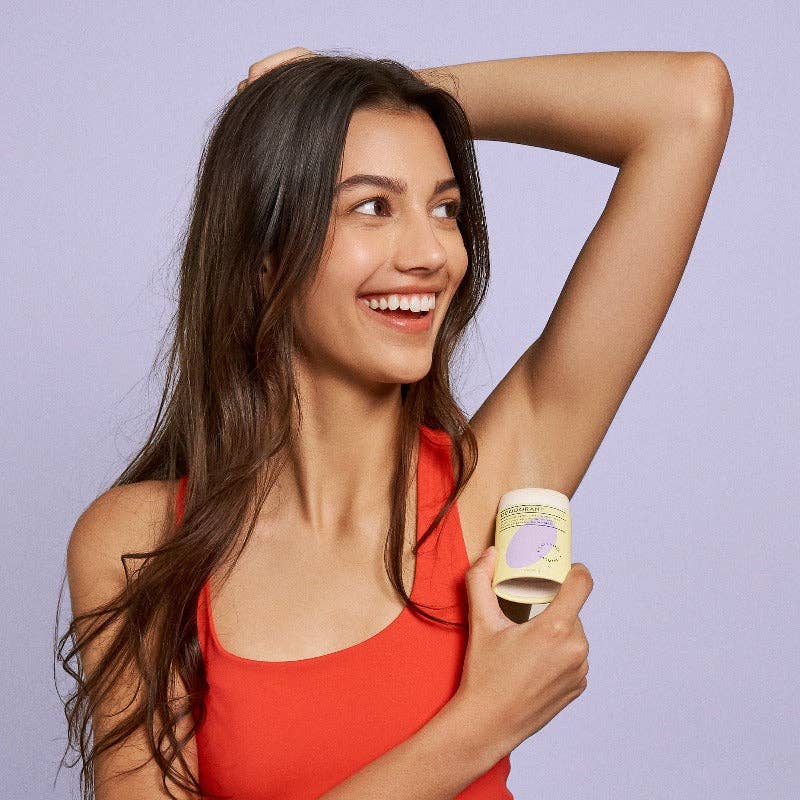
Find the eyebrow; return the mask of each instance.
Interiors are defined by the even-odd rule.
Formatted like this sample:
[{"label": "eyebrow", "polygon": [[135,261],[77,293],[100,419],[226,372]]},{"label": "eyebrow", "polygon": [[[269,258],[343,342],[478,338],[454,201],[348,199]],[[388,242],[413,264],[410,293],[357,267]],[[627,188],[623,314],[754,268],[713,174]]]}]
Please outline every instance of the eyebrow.
[{"label": "eyebrow", "polygon": [[[408,187],[405,181],[387,176],[359,173],[350,176],[339,183],[334,190],[334,197],[346,190],[359,186],[373,186],[385,189],[397,194],[404,194]],[[434,187],[433,194],[438,194],[452,188],[460,189],[456,177],[450,177],[437,182]]]}]

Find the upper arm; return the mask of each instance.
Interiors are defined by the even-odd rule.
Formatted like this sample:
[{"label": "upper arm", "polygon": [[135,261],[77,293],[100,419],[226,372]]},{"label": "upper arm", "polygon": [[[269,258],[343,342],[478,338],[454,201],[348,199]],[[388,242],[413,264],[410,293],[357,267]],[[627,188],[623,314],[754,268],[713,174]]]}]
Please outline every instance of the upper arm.
[{"label": "upper arm", "polygon": [[[69,540],[67,551],[67,571],[73,618],[109,602],[125,587],[125,576],[121,558],[122,553],[147,551],[155,546],[157,531],[172,495],[167,484],[155,480],[111,488],[93,501],[77,520]],[[139,728],[124,743],[102,753],[93,765],[96,800],[136,800],[169,796],[163,789],[160,770],[149,752],[143,728]],[[91,717],[95,742],[122,719],[122,715],[111,717],[114,713],[120,714],[131,702],[140,700],[142,688],[137,686],[137,675],[130,671],[118,680]],[[119,621],[80,649],[80,661],[85,677],[92,675],[118,628]],[[197,776],[197,759],[193,737],[183,751],[184,758]],[[192,721],[187,717],[178,724],[177,739],[186,736]],[[130,775],[120,776],[121,771],[138,766],[146,761],[146,765]],[[170,788],[177,797],[189,797],[171,783]],[[78,622],[76,626],[82,634],[87,623]]]},{"label": "upper arm", "polygon": [[726,68],[718,57],[706,52],[694,60],[683,87],[675,93],[675,124],[656,130],[623,162],[602,215],[578,255],[541,335],[527,348],[470,420],[479,445],[478,465],[464,493],[471,524],[471,546],[476,555],[493,541],[496,507],[501,495],[510,489],[533,486],[555,489],[572,498],[661,326],[685,268],[710,193],[725,144],[732,110],[732,94]]},{"label": "upper arm", "polygon": [[655,339],[682,279],[709,197],[726,142],[731,109],[721,61],[703,57],[678,101],[683,111],[675,114],[675,124],[657,129],[623,162],[604,210],[578,256],[552,312],[537,342],[520,358],[535,401],[539,435],[551,459],[558,457],[558,488],[570,497],[578,486]]}]

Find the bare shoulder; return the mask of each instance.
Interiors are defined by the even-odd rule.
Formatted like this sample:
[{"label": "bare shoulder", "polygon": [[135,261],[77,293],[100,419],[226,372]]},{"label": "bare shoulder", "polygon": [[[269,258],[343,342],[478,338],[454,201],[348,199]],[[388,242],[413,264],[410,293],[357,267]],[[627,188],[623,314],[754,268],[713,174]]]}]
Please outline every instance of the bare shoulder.
[{"label": "bare shoulder", "polygon": [[124,572],[121,556],[128,552],[144,552],[157,546],[160,532],[175,502],[177,482],[149,480],[110,488],[93,500],[76,521],[68,542],[66,559],[68,577],[74,612],[88,609],[107,599],[110,588],[124,586]]},{"label": "bare shoulder", "polygon": [[[67,551],[67,574],[74,617],[91,612],[111,601],[125,586],[125,572],[121,558],[124,553],[147,552],[157,546],[168,515],[173,512],[178,482],[143,481],[108,489],[90,503],[77,520],[69,540]],[[163,788],[161,772],[151,755],[144,727],[140,725],[121,744],[100,754],[93,765],[97,800],[111,800],[122,797],[169,797]],[[137,700],[141,702],[143,688],[133,665],[127,661],[124,673],[118,676],[92,714],[92,726],[95,742],[120,722],[119,716]],[[118,617],[112,626],[80,646],[80,661],[87,677],[94,676],[102,660],[106,659],[121,622]],[[197,752],[188,714],[176,726],[177,739],[188,738],[183,753],[193,774],[197,775]],[[187,693],[175,670],[170,681],[176,702],[182,701]],[[191,796],[173,785],[171,796],[187,800]],[[74,623],[82,635],[87,622]]]}]

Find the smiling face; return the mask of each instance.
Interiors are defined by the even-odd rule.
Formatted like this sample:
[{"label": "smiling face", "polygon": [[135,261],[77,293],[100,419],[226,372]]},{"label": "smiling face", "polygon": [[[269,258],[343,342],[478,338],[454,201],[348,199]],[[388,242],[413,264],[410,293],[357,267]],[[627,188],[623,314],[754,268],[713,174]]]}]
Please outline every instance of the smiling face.
[{"label": "smiling face", "polygon": [[[450,301],[467,269],[468,255],[456,219],[460,196],[446,148],[436,125],[424,111],[400,112],[360,108],[352,115],[344,148],[338,188],[334,197],[324,259],[304,302],[297,304],[296,341],[304,359],[316,370],[334,371],[371,384],[396,384],[417,382],[429,372],[436,337]],[[362,297],[366,294],[436,294],[435,308],[428,312],[428,325],[402,328],[390,324],[379,312],[370,310]],[[384,185],[354,180],[355,175],[380,176]]]}]

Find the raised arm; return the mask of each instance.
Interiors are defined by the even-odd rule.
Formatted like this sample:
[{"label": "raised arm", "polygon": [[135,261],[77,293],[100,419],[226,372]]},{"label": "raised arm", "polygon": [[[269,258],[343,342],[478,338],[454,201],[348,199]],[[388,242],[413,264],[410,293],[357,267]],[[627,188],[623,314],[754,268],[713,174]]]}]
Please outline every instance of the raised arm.
[{"label": "raised arm", "polygon": [[[480,459],[471,480],[492,498],[518,486],[549,486],[572,498],[657,334],[681,280],[724,152],[733,112],[733,88],[724,61],[711,52],[620,51],[525,57],[417,70],[419,77],[456,95],[469,118],[475,138],[538,146],[582,156],[620,168],[607,203],[576,259],[553,310],[540,335],[531,330],[531,343],[473,416],[471,424],[480,448]],[[475,552],[493,542],[494,508],[486,508],[477,522]],[[528,303],[520,303],[520,324],[529,325]],[[536,282],[531,281],[533,303]]]}]

